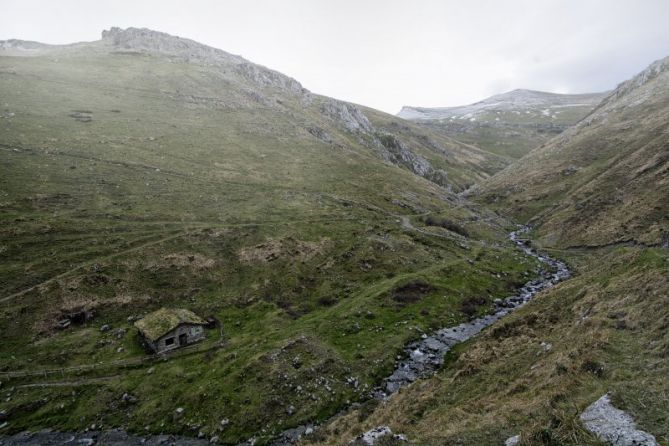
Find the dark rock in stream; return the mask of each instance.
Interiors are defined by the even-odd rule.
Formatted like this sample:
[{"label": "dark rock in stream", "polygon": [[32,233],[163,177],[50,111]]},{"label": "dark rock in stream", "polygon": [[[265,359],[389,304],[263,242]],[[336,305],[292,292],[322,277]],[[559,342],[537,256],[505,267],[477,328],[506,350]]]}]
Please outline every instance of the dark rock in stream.
[{"label": "dark rock in stream", "polygon": [[541,278],[529,281],[520,289],[516,295],[497,301],[495,312],[461,324],[457,326],[441,329],[430,336],[425,337],[408,345],[404,351],[403,359],[397,363],[395,371],[385,379],[383,387],[374,394],[375,398],[384,398],[393,393],[403,386],[429,375],[441,367],[446,353],[455,345],[471,338],[490,325],[526,303],[539,292],[552,286],[570,276],[569,268],[562,262],[537,253],[523,241],[519,239],[520,234],[527,232],[527,227],[511,233],[510,238],[517,246],[527,254],[534,257],[555,271],[551,273],[545,271]]},{"label": "dark rock in stream", "polygon": [[47,430],[36,432],[23,432],[10,436],[0,438],[0,446],[35,446],[80,445],[131,446],[167,446],[171,445],[188,446],[199,446],[210,445],[208,440],[186,437],[167,435],[133,436],[121,430],[113,430],[105,432],[92,431],[83,433],[64,433]]},{"label": "dark rock in stream", "polygon": [[[538,293],[571,276],[570,272],[566,264],[560,261],[536,252],[524,241],[519,237],[528,231],[529,227],[524,227],[511,233],[509,237],[512,242],[527,255],[534,257],[549,267],[553,272],[543,271],[540,278],[529,281],[514,295],[496,302],[494,312],[454,327],[443,328],[428,336],[424,334],[420,340],[410,343],[404,350],[403,359],[399,360],[393,373],[383,381],[383,385],[370,393],[372,397],[378,399],[384,399],[404,386],[433,373],[440,368],[443,363],[445,354],[455,345],[471,338],[487,327],[528,302]],[[294,435],[292,442],[286,441],[289,437],[285,433],[295,433],[295,428],[282,433],[272,445],[277,446],[286,446],[296,443],[301,435]],[[346,412],[345,408],[342,413]]]},{"label": "dark rock in stream", "polygon": [[[493,323],[526,303],[538,293],[569,277],[570,272],[565,263],[536,252],[519,236],[530,229],[525,227],[510,233],[510,240],[524,252],[550,267],[555,272],[543,272],[540,278],[529,281],[516,294],[505,299],[495,301],[495,311],[491,314],[486,315],[456,326],[441,329],[430,335],[425,335],[405,347],[402,359],[397,362],[394,372],[384,380],[382,385],[370,393],[373,398],[384,399],[402,387],[435,372],[443,363],[445,354],[455,345],[471,338]],[[209,444],[208,440],[166,435],[134,436],[119,429],[106,432],[64,433],[47,430],[33,433],[24,432],[11,436],[0,437],[0,446],[47,446],[67,444],[126,445],[170,445],[203,446]],[[311,425],[303,425],[286,430],[275,436],[270,446],[287,446],[295,444],[302,437],[310,434],[318,427]],[[239,444],[245,446],[255,444],[255,438]],[[336,417],[349,409],[345,408]]]}]

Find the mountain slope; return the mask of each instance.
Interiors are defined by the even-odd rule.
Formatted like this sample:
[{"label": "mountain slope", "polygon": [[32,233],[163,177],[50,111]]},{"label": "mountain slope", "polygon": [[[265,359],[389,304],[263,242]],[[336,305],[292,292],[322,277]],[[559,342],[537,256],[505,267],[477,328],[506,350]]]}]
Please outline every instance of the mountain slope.
[{"label": "mountain slope", "polygon": [[[505,160],[392,116],[307,92],[296,80],[233,55],[191,41],[144,29],[109,30],[100,41],[58,47],[12,40],[0,44],[0,257],[0,333],[0,377],[4,392],[2,433],[41,428],[81,431],[91,426],[120,427],[136,432],[198,434],[232,444],[256,436],[261,443],[287,427],[323,419],[364,396],[392,364],[405,343],[431,328],[455,323],[488,310],[495,299],[536,273],[536,262],[518,255],[505,241],[506,221],[460,199],[455,193],[503,168]],[[207,330],[208,340],[193,352],[148,359],[136,336],[132,321],[159,307],[189,308],[201,316],[214,315],[224,328]],[[477,300],[462,312],[464,300]]]},{"label": "mountain slope", "polygon": [[[374,429],[401,434],[410,442],[423,445],[496,445],[505,444],[538,445],[669,444],[669,383],[666,378],[669,371],[669,289],[668,184],[669,178],[669,58],[657,62],[635,77],[619,86],[585,119],[468,192],[469,197],[534,226],[529,234],[544,250],[567,261],[574,276],[537,296],[522,308],[448,354],[443,368],[429,379],[419,381],[378,404],[367,404],[329,422],[314,441],[306,440],[301,444],[345,445],[364,432]],[[607,443],[588,430],[581,417],[586,408],[608,393],[615,406],[637,422],[635,427],[653,435],[657,443],[633,441],[619,428]],[[403,444],[386,436],[387,444]]]},{"label": "mountain slope", "polygon": [[503,208],[519,218],[526,220],[531,217],[544,242],[557,246],[598,245],[631,241],[651,245],[664,245],[669,237],[669,217],[666,211],[669,206],[669,58],[654,63],[640,74],[616,88],[589,116],[561,135],[533,151],[519,161],[480,186],[476,192],[484,201]]},{"label": "mountain slope", "polygon": [[406,106],[398,113],[399,117],[417,122],[427,127],[479,147],[490,152],[513,158],[518,158],[586,116],[603,98],[606,94],[559,94],[527,90],[515,90],[494,96],[467,106],[436,108],[427,108]]}]

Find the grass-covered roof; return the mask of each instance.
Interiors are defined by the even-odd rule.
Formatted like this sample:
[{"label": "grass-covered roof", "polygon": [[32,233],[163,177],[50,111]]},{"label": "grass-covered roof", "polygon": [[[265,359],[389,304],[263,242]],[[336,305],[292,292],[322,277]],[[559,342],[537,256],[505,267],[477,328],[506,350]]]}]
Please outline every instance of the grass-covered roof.
[{"label": "grass-covered roof", "polygon": [[181,324],[192,324],[203,325],[207,324],[204,320],[191,311],[186,309],[174,309],[162,308],[154,312],[135,322],[135,326],[139,329],[143,336],[152,341],[156,341],[161,337]]}]

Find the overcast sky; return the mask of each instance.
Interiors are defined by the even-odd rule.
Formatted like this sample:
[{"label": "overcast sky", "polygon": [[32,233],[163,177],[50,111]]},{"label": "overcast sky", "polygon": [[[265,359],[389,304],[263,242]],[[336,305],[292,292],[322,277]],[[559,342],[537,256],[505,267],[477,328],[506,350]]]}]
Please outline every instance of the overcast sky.
[{"label": "overcast sky", "polygon": [[669,55],[669,0],[300,0],[187,0],[0,0],[0,39],[16,38],[52,43],[98,40],[101,30],[112,27],[146,27],[193,39],[231,52],[294,77],[311,91],[397,113],[402,105],[441,106],[461,105],[516,88],[526,88],[565,93],[609,90],[656,59]]}]

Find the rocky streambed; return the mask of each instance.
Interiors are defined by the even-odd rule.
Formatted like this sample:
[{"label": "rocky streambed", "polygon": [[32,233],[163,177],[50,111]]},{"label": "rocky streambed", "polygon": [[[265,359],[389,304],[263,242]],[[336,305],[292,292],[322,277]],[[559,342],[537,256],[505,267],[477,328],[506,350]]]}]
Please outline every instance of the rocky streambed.
[{"label": "rocky streambed", "polygon": [[408,345],[404,351],[403,359],[398,362],[393,373],[384,380],[384,386],[375,393],[378,398],[383,398],[395,392],[403,386],[408,384],[437,370],[443,363],[445,354],[455,345],[471,338],[488,326],[525,304],[541,291],[551,287],[570,276],[570,271],[565,263],[537,252],[521,239],[521,235],[527,232],[528,228],[523,228],[510,234],[510,239],[528,255],[536,258],[541,262],[548,266],[551,271],[545,270],[539,278],[527,282],[516,294],[505,299],[496,299],[494,312],[456,326],[441,329],[431,335],[423,335],[422,339]]},{"label": "rocky streambed", "polygon": [[[509,234],[510,240],[526,254],[537,259],[547,267],[541,272],[540,277],[527,282],[512,296],[495,301],[495,307],[492,313],[455,326],[441,329],[430,335],[424,334],[421,339],[407,345],[392,374],[384,379],[382,385],[371,392],[374,398],[385,399],[402,387],[433,373],[443,365],[445,355],[454,345],[468,340],[490,325],[527,303],[538,293],[570,277],[570,271],[565,263],[534,250],[521,236],[529,231],[529,227],[523,227]],[[288,446],[297,442],[303,436],[314,430],[314,425],[304,425],[284,431],[276,437],[270,446]],[[369,431],[356,438],[363,444],[373,444],[375,441],[368,441]],[[245,446],[253,443],[246,442],[239,446]]]},{"label": "rocky streambed", "polygon": [[[513,296],[495,301],[495,307],[492,313],[455,326],[441,329],[430,335],[423,335],[421,339],[407,345],[392,374],[383,380],[382,384],[371,393],[374,398],[385,399],[403,386],[430,375],[443,365],[445,354],[454,346],[471,338],[493,323],[525,304],[538,293],[569,277],[570,272],[566,264],[534,250],[520,237],[530,229],[524,227],[511,233],[509,238],[520,249],[530,256],[534,257],[548,267],[539,278],[529,281]],[[208,440],[173,436],[133,436],[121,431],[80,433],[70,434],[51,431],[42,431],[37,433],[22,433],[8,437],[0,438],[0,445],[15,445],[96,444],[110,444],[201,445],[208,444]],[[310,434],[316,427],[312,425],[302,425],[284,431],[277,435],[270,444],[274,446],[286,446],[294,444],[302,437]],[[255,439],[250,439],[239,446],[255,445]],[[365,433],[358,439],[365,444],[373,444],[366,441]],[[349,409],[344,409],[337,417]]]}]

